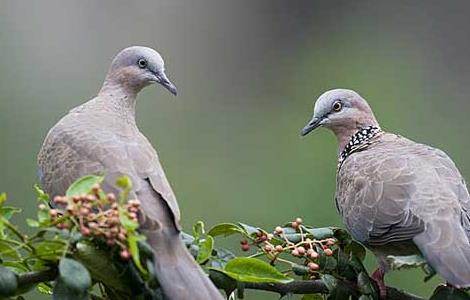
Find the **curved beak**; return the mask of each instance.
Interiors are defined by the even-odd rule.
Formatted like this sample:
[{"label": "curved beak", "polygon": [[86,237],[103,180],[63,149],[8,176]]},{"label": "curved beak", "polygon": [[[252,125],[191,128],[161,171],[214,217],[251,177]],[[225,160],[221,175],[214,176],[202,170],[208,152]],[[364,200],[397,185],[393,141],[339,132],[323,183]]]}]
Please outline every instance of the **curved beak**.
[{"label": "curved beak", "polygon": [[175,85],[171,82],[163,71],[161,71],[155,74],[155,75],[157,79],[156,81],[168,90],[174,95],[176,96],[177,94],[177,89]]},{"label": "curved beak", "polygon": [[306,135],[315,129],[320,126],[323,119],[322,118],[314,117],[313,117],[311,121],[301,130],[301,136],[305,136]]}]

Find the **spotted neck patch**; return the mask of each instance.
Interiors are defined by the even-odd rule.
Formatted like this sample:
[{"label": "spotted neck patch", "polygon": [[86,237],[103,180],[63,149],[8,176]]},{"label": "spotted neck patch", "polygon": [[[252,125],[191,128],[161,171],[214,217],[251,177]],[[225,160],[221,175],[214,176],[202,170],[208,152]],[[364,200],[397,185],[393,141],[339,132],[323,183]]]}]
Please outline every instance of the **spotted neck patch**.
[{"label": "spotted neck patch", "polygon": [[370,144],[370,140],[379,133],[381,132],[380,127],[373,126],[369,126],[359,130],[351,136],[350,141],[346,145],[343,150],[340,154],[338,160],[338,171],[342,165],[346,158],[359,149],[363,148],[365,146]]}]

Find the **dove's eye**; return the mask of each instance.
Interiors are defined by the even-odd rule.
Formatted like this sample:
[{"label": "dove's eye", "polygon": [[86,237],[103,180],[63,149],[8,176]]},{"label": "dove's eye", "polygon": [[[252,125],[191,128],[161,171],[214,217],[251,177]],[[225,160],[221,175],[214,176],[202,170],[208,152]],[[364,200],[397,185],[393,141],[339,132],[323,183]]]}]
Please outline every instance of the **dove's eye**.
[{"label": "dove's eye", "polygon": [[333,110],[337,112],[341,110],[342,108],[342,103],[340,101],[336,101],[333,105]]},{"label": "dove's eye", "polygon": [[137,61],[139,67],[142,68],[146,68],[147,66],[147,61],[144,59],[139,59],[138,62]]}]

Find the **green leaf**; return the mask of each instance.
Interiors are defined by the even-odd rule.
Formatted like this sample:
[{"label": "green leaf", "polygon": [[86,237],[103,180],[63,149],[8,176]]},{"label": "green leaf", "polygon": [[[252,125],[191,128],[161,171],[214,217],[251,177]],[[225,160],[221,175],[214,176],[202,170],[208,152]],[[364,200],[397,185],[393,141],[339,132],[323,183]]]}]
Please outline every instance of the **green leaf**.
[{"label": "green leaf", "polygon": [[212,282],[220,289],[224,290],[226,294],[226,295],[230,295],[237,287],[237,281],[227,275],[221,270],[214,269],[210,269],[209,272],[209,276]]},{"label": "green leaf", "polygon": [[77,291],[72,289],[65,283],[63,278],[59,278],[55,283],[53,291],[53,300],[88,300],[88,296],[86,290],[84,291]]},{"label": "green leaf", "polygon": [[337,265],[337,260],[332,256],[327,256],[323,254],[322,254],[319,259],[319,265],[322,270],[328,270],[330,271],[335,269]]},{"label": "green leaf", "polygon": [[0,296],[12,296],[15,292],[18,286],[17,276],[15,273],[8,269],[4,267],[0,266]]},{"label": "green leaf", "polygon": [[33,187],[33,189],[36,194],[37,198],[37,202],[40,203],[47,205],[48,205],[49,201],[49,196],[40,188],[38,184],[35,184]]},{"label": "green leaf", "polygon": [[83,264],[84,264],[91,274],[94,280],[99,281],[112,288],[124,292],[128,292],[127,279],[122,272],[114,263],[112,256],[109,255],[109,250],[102,249],[90,242],[86,241],[81,241],[76,244],[77,251],[73,256]]},{"label": "green leaf", "polygon": [[28,218],[27,217],[26,222],[29,227],[36,228],[40,226],[40,223],[37,221],[33,219]]},{"label": "green leaf", "polygon": [[306,294],[302,296],[301,300],[323,300],[324,298],[322,294]]},{"label": "green leaf", "polygon": [[82,177],[77,180],[70,185],[66,192],[67,197],[83,195],[83,194],[87,194],[91,191],[93,186],[97,184],[99,184],[104,180],[104,176],[88,175],[83,177]]},{"label": "green leaf", "polygon": [[212,253],[213,248],[214,244],[214,240],[212,236],[208,235],[205,239],[200,240],[198,244],[199,246],[199,250],[196,261],[200,264],[201,264],[208,260]]},{"label": "green leaf", "polygon": [[426,260],[420,255],[410,255],[408,256],[387,256],[386,259],[390,266],[392,270],[395,270],[411,268],[422,267],[427,264]]},{"label": "green leaf", "polygon": [[243,233],[244,231],[241,227],[235,224],[231,223],[221,223],[216,225],[209,230],[207,234],[212,236],[214,237],[222,235],[225,237],[236,233]]},{"label": "green leaf", "polygon": [[198,221],[193,227],[193,235],[196,240],[197,240],[202,237],[205,233],[204,227],[204,223],[202,221]]},{"label": "green leaf", "polygon": [[366,256],[366,249],[360,244],[354,241],[350,241],[352,242],[348,244],[344,247],[344,252],[348,254],[353,255],[360,259],[363,262]]},{"label": "green leaf", "polygon": [[37,290],[42,294],[48,295],[52,295],[53,293],[53,289],[44,283],[42,282],[37,285]]},{"label": "green leaf", "polygon": [[324,274],[320,276],[322,281],[330,292],[334,290],[337,286],[338,284],[338,280],[333,276],[328,274]]},{"label": "green leaf", "polygon": [[242,257],[238,257],[228,262],[224,270],[220,270],[232,278],[238,281],[243,282],[256,282],[279,283],[287,283],[293,281],[293,279],[286,276],[277,270],[277,269],[265,262],[255,258]]},{"label": "green leaf", "polygon": [[0,207],[2,206],[7,199],[7,197],[6,193],[0,193]]},{"label": "green leaf", "polygon": [[132,187],[132,183],[129,177],[127,176],[121,176],[116,181],[116,183],[120,188],[125,189],[131,189]]},{"label": "green leaf", "polygon": [[128,217],[128,212],[125,208],[121,207],[119,207],[119,217],[121,225],[127,230],[129,231],[133,231],[137,229],[139,226],[138,222],[136,221],[134,221]]},{"label": "green leaf", "polygon": [[444,286],[439,286],[434,292],[430,299],[431,300],[469,300],[470,296],[462,290],[457,289],[452,287]]},{"label": "green leaf", "polygon": [[88,271],[81,263],[76,260],[64,257],[60,260],[59,267],[60,280],[64,285],[68,289],[76,292],[81,293],[85,292],[88,288],[90,288],[92,283],[90,275]]},{"label": "green leaf", "polygon": [[242,223],[238,223],[238,224],[243,230],[247,235],[251,236],[259,232],[260,230],[259,228],[249,225]]},{"label": "green leaf", "polygon": [[132,233],[128,233],[128,237],[127,239],[129,246],[129,250],[131,254],[132,259],[134,263],[142,274],[147,275],[148,273],[143,267],[141,264],[138,243],[139,241],[143,241],[145,240],[145,236],[138,234]]},{"label": "green leaf", "polygon": [[19,213],[22,211],[20,208],[12,207],[0,207],[0,215],[4,217],[5,219],[9,220],[14,214]]},{"label": "green leaf", "polygon": [[8,240],[0,239],[0,258],[9,257],[9,258],[18,259],[20,258],[19,254],[16,247],[12,246],[12,244],[8,243]]},{"label": "green leaf", "polygon": [[59,239],[55,239],[53,240],[45,240],[41,242],[36,244],[36,255],[40,258],[44,260],[50,260],[55,261],[60,259],[65,253],[67,246],[67,242],[63,240]]},{"label": "green leaf", "polygon": [[375,292],[375,290],[371,282],[369,277],[366,272],[360,272],[357,279],[357,283],[359,290],[362,294],[369,295],[373,295]]}]

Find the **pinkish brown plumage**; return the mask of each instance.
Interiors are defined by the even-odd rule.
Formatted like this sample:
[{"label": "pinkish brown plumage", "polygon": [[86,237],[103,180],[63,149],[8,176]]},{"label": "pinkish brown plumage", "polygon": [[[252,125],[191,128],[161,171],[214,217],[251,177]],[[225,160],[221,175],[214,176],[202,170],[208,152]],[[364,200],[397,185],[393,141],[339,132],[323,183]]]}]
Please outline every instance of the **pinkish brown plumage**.
[{"label": "pinkish brown plumage", "polygon": [[[415,142],[398,135],[382,131],[368,104],[359,94],[350,90],[337,89],[326,92],[320,96],[315,105],[313,118],[302,131],[303,136],[319,126],[326,127],[334,132],[338,140],[338,165],[336,195],[337,206],[345,224],[355,239],[370,248],[378,258],[380,270],[374,277],[383,280],[383,273],[389,270],[387,255],[401,255],[422,254],[432,268],[451,284],[460,287],[470,287],[470,197],[464,180],[452,160],[441,150]],[[384,292],[382,284],[380,292]]]}]

